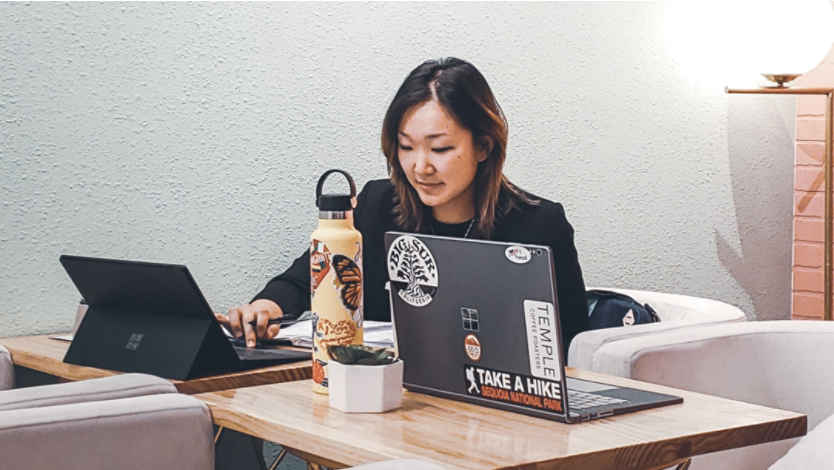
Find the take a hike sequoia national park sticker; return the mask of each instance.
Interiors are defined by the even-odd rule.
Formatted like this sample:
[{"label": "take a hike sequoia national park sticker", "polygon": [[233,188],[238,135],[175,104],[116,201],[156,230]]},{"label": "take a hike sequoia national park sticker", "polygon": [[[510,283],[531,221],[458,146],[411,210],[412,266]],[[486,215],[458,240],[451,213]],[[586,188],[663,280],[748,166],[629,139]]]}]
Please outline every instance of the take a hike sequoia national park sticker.
[{"label": "take a hike sequoia national park sticker", "polygon": [[472,396],[543,411],[563,413],[563,408],[560,382],[540,379],[535,377],[511,372],[495,370],[473,365],[464,364],[464,376],[467,394]]},{"label": "take a hike sequoia national park sticker", "polygon": [[389,250],[387,259],[389,275],[392,287],[405,302],[413,306],[420,307],[427,305],[432,301],[438,285],[438,272],[434,257],[422,241],[412,236],[404,235],[397,238],[392,244]]}]

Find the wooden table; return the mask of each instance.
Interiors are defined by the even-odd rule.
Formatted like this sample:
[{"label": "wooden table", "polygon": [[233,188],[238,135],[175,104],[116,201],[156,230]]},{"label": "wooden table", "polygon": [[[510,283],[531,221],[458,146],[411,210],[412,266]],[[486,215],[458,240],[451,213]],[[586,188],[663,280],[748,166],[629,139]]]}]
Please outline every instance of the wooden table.
[{"label": "wooden table", "polygon": [[[50,335],[39,336],[8,338],[0,338],[0,344],[9,350],[15,365],[56,377],[61,381],[74,381],[105,377],[123,373],[117,371],[67,364],[62,361],[70,342],[50,339]],[[194,394],[259,385],[308,379],[312,378],[311,360],[298,362],[263,368],[194,379],[185,381],[171,380],[181,393]]]},{"label": "wooden table", "polygon": [[197,395],[210,406],[215,424],[281,444],[320,457],[319,461],[337,468],[390,459],[409,458],[428,460],[449,469],[611,469],[649,470],[669,467],[697,455],[801,436],[806,433],[808,419],[804,415],[590,372],[568,369],[569,376],[682,396],[685,403],[579,424],[571,425],[405,391],[403,408],[383,414],[347,414],[329,408],[328,397],[312,393],[310,381],[291,382]]}]

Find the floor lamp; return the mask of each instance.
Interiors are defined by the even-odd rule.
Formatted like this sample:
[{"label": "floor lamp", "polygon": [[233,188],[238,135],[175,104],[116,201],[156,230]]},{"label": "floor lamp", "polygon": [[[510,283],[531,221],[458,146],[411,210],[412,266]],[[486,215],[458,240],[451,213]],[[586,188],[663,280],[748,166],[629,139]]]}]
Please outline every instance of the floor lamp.
[{"label": "floor lamp", "polygon": [[834,88],[802,87],[786,87],[781,86],[766,88],[744,89],[737,89],[725,88],[725,92],[731,94],[812,95],[826,95],[825,120],[826,126],[824,154],[825,203],[824,226],[825,224],[824,238],[824,320],[832,320],[832,195],[832,118],[834,102]]}]

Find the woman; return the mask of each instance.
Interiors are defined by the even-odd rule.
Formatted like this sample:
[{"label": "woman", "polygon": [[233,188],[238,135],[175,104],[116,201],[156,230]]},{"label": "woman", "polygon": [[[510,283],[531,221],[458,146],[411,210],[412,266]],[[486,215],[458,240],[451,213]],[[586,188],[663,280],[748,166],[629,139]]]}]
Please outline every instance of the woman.
[{"label": "woman", "polygon": [[[589,326],[584,283],[573,239],[573,231],[560,204],[532,196],[510,183],[502,173],[508,137],[506,120],[485,79],[474,66],[462,60],[451,58],[438,61],[427,61],[411,72],[395,96],[384,118],[381,140],[391,179],[370,181],[359,194],[354,223],[364,239],[364,315],[367,320],[390,321],[389,300],[384,286],[387,281],[383,234],[391,230],[551,246],[554,256],[561,323],[565,352],[571,339]],[[282,274],[270,281],[251,303],[231,309],[228,316],[218,314],[218,319],[230,328],[236,337],[245,336],[248,346],[255,346],[255,338],[271,338],[278,334],[279,325],[266,325],[269,319],[284,316],[297,316],[310,307],[309,253],[305,252]]]}]

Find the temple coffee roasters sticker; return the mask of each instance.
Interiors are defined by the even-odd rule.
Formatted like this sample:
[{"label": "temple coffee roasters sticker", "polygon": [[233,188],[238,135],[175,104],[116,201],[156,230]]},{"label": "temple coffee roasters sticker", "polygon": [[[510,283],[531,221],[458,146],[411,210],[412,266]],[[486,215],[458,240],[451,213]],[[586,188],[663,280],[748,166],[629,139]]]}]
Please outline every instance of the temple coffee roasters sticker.
[{"label": "temple coffee roasters sticker", "polygon": [[390,247],[387,258],[389,275],[392,287],[405,302],[413,306],[420,307],[427,305],[432,301],[438,285],[438,272],[434,257],[422,241],[411,236],[405,235],[397,238]]}]

